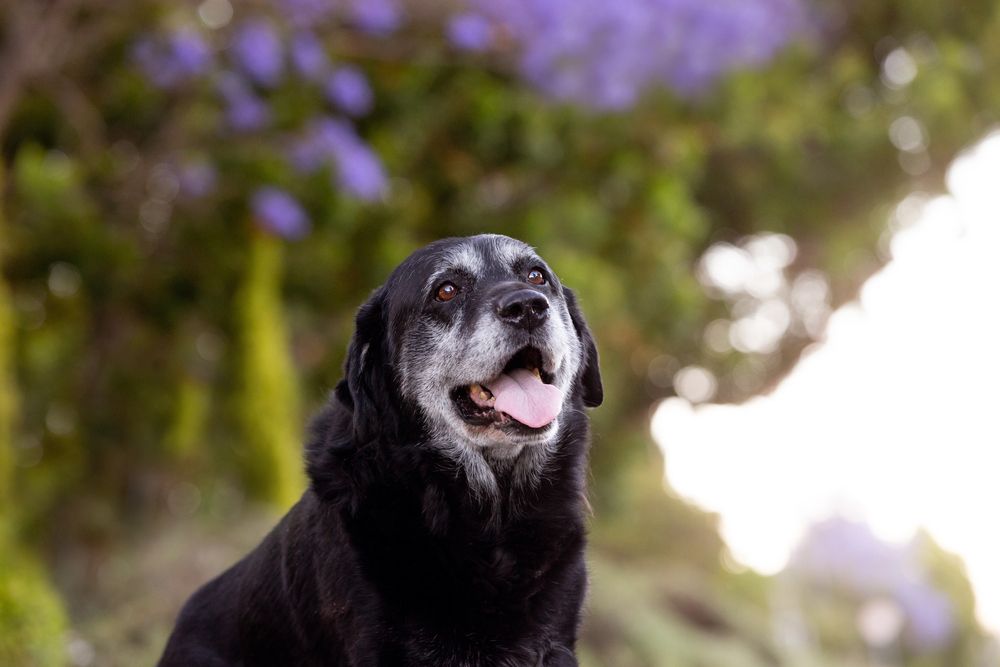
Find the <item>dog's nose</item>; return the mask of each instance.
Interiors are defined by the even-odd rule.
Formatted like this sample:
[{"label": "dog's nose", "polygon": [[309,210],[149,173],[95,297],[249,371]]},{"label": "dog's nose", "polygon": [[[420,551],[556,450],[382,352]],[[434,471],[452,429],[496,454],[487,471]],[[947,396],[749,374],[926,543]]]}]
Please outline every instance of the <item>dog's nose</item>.
[{"label": "dog's nose", "polygon": [[502,295],[497,301],[496,306],[497,314],[501,320],[513,326],[526,329],[532,329],[543,323],[548,317],[549,303],[545,296],[534,290],[528,289],[521,289]]}]

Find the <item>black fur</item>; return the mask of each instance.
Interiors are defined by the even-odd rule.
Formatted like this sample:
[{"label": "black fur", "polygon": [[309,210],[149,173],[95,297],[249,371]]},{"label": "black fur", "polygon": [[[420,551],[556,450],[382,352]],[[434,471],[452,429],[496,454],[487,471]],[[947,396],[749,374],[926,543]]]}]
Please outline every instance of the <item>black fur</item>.
[{"label": "black fur", "polygon": [[414,274],[423,280],[439,252],[459,240],[447,240],[415,254],[360,309],[342,380],[313,425],[306,456],[311,487],[257,548],[236,565],[197,591],[184,607],[160,663],[161,667],[281,665],[366,666],[576,666],[574,651],[586,583],[584,555],[585,470],[589,427],[583,407],[598,405],[603,400],[596,348],[572,292],[560,285],[586,356],[563,414],[554,453],[531,484],[516,484],[511,466],[497,467],[499,498],[479,499],[459,466],[440,449],[419,445],[425,431],[419,411],[400,396],[395,368],[403,329],[422,309]]}]

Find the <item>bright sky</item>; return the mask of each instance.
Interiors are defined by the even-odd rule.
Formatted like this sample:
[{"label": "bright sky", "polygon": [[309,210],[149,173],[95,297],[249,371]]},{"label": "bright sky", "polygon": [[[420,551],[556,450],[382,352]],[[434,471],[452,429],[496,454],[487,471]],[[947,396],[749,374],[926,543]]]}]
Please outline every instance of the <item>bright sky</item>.
[{"label": "bright sky", "polygon": [[923,525],[944,548],[963,557],[977,595],[980,621],[1000,633],[1000,263],[1000,132],[996,132],[954,162],[946,179],[950,196],[931,199],[891,237],[891,261],[865,284],[859,299],[833,312],[823,341],[815,345],[773,392],[740,405],[692,404],[682,398],[667,399],[656,411],[651,430],[664,453],[667,480],[678,492],[721,517],[721,531],[736,558],[765,573],[780,570],[808,523],[835,513],[867,521],[880,536],[891,541],[905,541]]}]

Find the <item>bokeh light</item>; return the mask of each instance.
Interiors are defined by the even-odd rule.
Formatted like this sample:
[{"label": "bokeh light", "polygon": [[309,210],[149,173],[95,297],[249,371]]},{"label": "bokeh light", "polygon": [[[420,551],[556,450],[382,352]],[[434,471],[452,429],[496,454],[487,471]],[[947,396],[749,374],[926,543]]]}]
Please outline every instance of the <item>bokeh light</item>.
[{"label": "bokeh light", "polygon": [[[923,527],[945,548],[963,557],[975,589],[979,616],[991,628],[1000,630],[1000,542],[989,528],[1000,497],[995,473],[1000,467],[1000,431],[994,416],[999,393],[994,382],[1000,373],[1000,313],[981,305],[995,301],[1000,269],[994,255],[1000,241],[1000,194],[994,178],[1000,171],[1000,134],[993,134],[954,162],[948,173],[949,196],[928,200],[921,194],[903,200],[893,216],[892,261],[864,285],[859,302],[839,307],[831,316],[823,342],[810,349],[773,392],[740,405],[692,405],[681,397],[665,400],[655,414],[651,428],[664,453],[666,478],[677,491],[719,515],[722,532],[737,558],[765,572],[780,572],[809,526],[834,513],[868,522],[880,539],[901,544]],[[793,292],[792,304],[801,311],[827,304],[828,290],[820,276],[808,275]],[[875,640],[888,634],[888,611],[874,607],[860,621]],[[727,249],[726,257],[746,257]]]}]

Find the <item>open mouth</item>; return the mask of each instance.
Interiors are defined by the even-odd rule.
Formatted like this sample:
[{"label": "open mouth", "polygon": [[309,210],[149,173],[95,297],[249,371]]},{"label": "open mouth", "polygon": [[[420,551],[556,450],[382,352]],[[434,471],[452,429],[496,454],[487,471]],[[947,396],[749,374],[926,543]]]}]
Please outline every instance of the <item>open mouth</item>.
[{"label": "open mouth", "polygon": [[521,349],[508,361],[500,375],[489,380],[457,387],[450,394],[460,416],[469,424],[483,426],[492,424],[532,431],[543,430],[557,418],[562,405],[562,392],[552,384],[554,375],[544,369],[541,352],[536,348],[530,346]]}]

